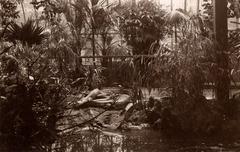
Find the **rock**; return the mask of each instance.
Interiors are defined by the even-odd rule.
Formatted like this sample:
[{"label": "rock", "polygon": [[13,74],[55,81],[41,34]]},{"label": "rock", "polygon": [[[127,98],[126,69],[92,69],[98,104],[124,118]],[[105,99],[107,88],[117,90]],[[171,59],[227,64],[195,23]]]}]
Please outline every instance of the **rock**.
[{"label": "rock", "polygon": [[139,125],[143,123],[148,123],[148,117],[145,110],[137,111],[134,110],[132,114],[132,115],[125,121],[130,122],[134,125]]},{"label": "rock", "polygon": [[101,123],[103,127],[113,130],[117,129],[121,125],[124,120],[124,115],[120,115],[121,112],[119,111],[106,111],[106,112],[99,116],[96,120],[100,123]]},{"label": "rock", "polygon": [[153,124],[160,118],[161,118],[162,108],[162,103],[163,105],[162,99],[158,99],[151,97],[150,97],[148,102],[147,107],[146,113],[148,118],[147,119],[148,123]]},{"label": "rock", "polygon": [[[89,120],[90,120],[96,116],[104,111],[104,109],[100,108],[86,108],[82,109],[78,109],[76,110],[72,109],[68,109],[64,110],[64,113],[62,114],[62,118],[59,119],[57,123],[57,128],[58,130],[62,130],[66,128],[68,128],[77,124],[81,124]],[[89,121],[89,124],[86,124],[83,126],[80,127],[85,127],[91,123]]]},{"label": "rock", "polygon": [[231,99],[224,105],[225,113],[226,114],[228,118],[233,119],[238,119],[240,115],[240,92],[236,92],[238,93],[235,93]]}]

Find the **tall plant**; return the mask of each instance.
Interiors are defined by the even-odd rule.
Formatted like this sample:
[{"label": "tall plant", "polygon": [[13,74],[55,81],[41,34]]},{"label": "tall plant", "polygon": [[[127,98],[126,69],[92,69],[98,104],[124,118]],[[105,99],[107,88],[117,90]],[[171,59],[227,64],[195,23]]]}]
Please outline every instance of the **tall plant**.
[{"label": "tall plant", "polygon": [[166,23],[170,25],[170,27],[174,29],[173,31],[174,31],[175,40],[175,44],[177,44],[178,34],[178,27],[185,23],[189,18],[185,13],[183,10],[173,10],[169,12],[165,15],[165,17]]},{"label": "tall plant", "polygon": [[80,57],[82,53],[83,48],[86,43],[86,35],[81,33],[85,30],[86,24],[86,13],[82,6],[88,5],[86,0],[78,0],[74,1],[70,0],[67,1],[63,0],[55,0],[51,1],[45,0],[41,1],[33,0],[32,4],[36,10],[39,9],[43,9],[40,19],[42,19],[41,22],[45,23],[46,27],[51,34],[49,38],[49,45],[51,57],[56,59],[59,64],[59,66],[62,70],[62,74],[66,76],[66,72],[73,72],[74,78],[77,78],[82,75],[82,59],[78,57]]},{"label": "tall plant", "polygon": [[178,38],[177,44],[173,50],[168,48],[167,45],[160,44],[160,46],[156,54],[156,58],[149,64],[149,68],[153,72],[147,75],[158,75],[157,79],[165,85],[172,87],[174,97],[178,96],[179,92],[185,91],[189,92],[193,96],[198,96],[202,94],[204,83],[208,80],[212,80],[211,74],[213,69],[212,65],[214,65],[215,61],[213,58],[214,53],[213,44],[212,40],[203,35],[202,26],[200,18],[196,16],[191,16],[189,20],[184,23],[183,25],[179,26],[178,33],[180,36]]},{"label": "tall plant", "polygon": [[154,2],[150,1],[146,1],[142,0],[142,1],[138,2],[137,7],[133,9],[127,7],[123,13],[121,21],[121,32],[122,32],[127,43],[133,47],[133,54],[150,54],[149,49],[152,43],[159,40],[163,39],[163,38],[167,31],[164,18],[165,12],[158,7]]},{"label": "tall plant", "polygon": [[[160,40],[162,40],[167,33],[169,31],[165,25],[164,15],[166,14],[157,4],[152,1],[146,1],[142,0],[137,3],[137,7],[130,8],[126,6],[122,14],[120,26],[120,30],[123,34],[124,38],[128,45],[132,47],[132,55],[152,55],[156,53],[156,49],[158,46]],[[148,63],[153,59],[149,58],[144,58],[138,57],[140,58],[134,58],[134,61],[136,72],[135,76],[138,76],[135,79],[141,83],[140,85],[144,85],[145,81],[144,73],[148,72],[148,66],[147,68]]]}]

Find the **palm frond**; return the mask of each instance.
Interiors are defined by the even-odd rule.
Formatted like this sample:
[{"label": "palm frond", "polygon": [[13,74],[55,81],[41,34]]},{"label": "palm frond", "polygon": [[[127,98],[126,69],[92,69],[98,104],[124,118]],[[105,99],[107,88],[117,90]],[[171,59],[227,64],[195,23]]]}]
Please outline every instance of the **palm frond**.
[{"label": "palm frond", "polygon": [[21,25],[14,23],[11,24],[8,28],[6,32],[6,39],[11,42],[16,43],[16,41],[20,41],[23,45],[27,45],[31,46],[35,44],[41,44],[42,41],[46,38],[46,34],[44,32],[44,28],[37,25],[34,21],[29,19],[26,23],[22,23]]},{"label": "palm frond", "polygon": [[179,10],[175,10],[168,12],[165,16],[166,22],[171,25],[174,25],[182,23],[183,21],[187,21],[189,18],[190,17],[181,11]]}]

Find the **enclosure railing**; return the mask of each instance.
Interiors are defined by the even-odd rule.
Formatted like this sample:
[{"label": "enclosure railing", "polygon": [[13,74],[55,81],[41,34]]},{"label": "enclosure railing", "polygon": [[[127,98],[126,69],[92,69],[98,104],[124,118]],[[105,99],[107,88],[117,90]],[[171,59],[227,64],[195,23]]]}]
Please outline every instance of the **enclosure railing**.
[{"label": "enclosure railing", "polygon": [[98,55],[100,56],[79,56],[79,58],[114,58],[112,59],[117,58],[141,58],[139,57],[143,58],[145,57],[154,58],[158,56],[154,55],[106,55],[102,56]]},{"label": "enclosure railing", "polygon": [[[134,59],[138,58],[141,59],[152,58],[156,58],[159,56],[155,55],[98,55],[96,56],[91,55],[87,56],[78,56],[78,58],[85,59],[91,59],[95,58],[100,60],[96,60],[95,62],[99,62],[101,64],[95,64],[98,66],[102,66],[100,61],[102,60],[100,59],[106,59],[110,62],[117,62],[119,63],[125,61],[122,59]],[[214,89],[216,87],[214,83],[210,82],[206,82],[204,85],[204,88],[207,89]],[[240,89],[240,82],[231,82],[230,89]],[[87,61],[88,63],[86,64],[82,63],[84,67],[85,66],[93,66],[93,60]],[[110,71],[112,71],[114,67],[110,64],[107,68],[109,68]],[[110,76],[112,76],[111,73]]]}]

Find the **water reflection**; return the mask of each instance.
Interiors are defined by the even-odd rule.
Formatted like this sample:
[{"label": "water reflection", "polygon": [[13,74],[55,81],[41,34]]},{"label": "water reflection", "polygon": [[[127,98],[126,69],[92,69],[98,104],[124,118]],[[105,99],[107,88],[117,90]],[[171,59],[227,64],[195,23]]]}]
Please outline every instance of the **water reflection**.
[{"label": "water reflection", "polygon": [[221,142],[217,140],[206,140],[183,138],[179,139],[173,138],[163,138],[159,132],[146,130],[147,131],[133,131],[126,133],[97,132],[96,131],[92,132],[83,132],[79,134],[67,136],[58,140],[52,147],[52,151],[57,152],[240,152],[240,143],[238,142],[229,141]]},{"label": "water reflection", "polygon": [[97,132],[93,131],[95,132],[84,132],[80,134],[68,136],[59,140],[53,145],[53,149],[56,151],[73,152],[105,152],[118,151],[119,147],[122,147],[122,136],[115,134],[117,135],[107,135],[103,133]]}]

